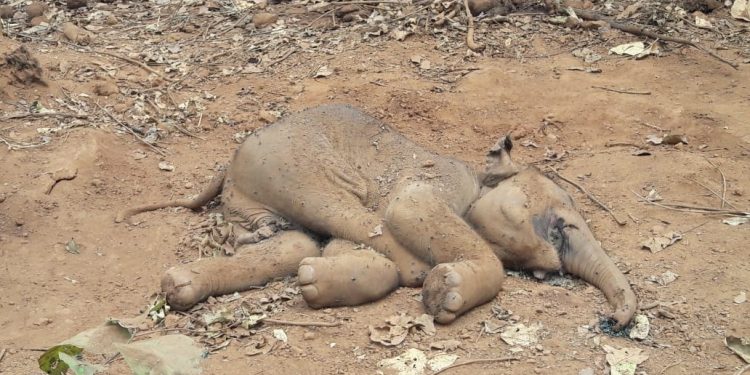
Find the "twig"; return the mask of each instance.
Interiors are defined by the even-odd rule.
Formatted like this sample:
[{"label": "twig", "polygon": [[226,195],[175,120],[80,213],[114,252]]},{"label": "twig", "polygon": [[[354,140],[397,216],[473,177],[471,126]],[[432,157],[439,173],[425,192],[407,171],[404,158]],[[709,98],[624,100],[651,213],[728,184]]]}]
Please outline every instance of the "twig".
[{"label": "twig", "polygon": [[738,370],[734,375],[741,375],[750,368],[750,364],[748,364]]},{"label": "twig", "polygon": [[651,91],[636,91],[619,89],[611,88],[600,86],[591,86],[592,88],[601,89],[607,91],[625,94],[640,95],[651,95]]},{"label": "twig", "polygon": [[591,200],[611,215],[612,217],[618,225],[622,226],[626,225],[626,222],[617,217],[615,213],[595,196],[580,185],[573,181],[563,176],[554,168],[550,167],[553,173],[559,178],[563,180],[572,185],[585,194]]},{"label": "twig", "polygon": [[707,221],[692,227],[687,230],[682,232],[683,235],[691,232],[707,224],[710,221]]},{"label": "twig", "polygon": [[723,209],[725,205],[725,203],[727,204],[734,209],[738,208],[732,205],[732,204],[725,200],[724,196],[720,195],[709,187],[703,184],[696,180],[690,179],[689,180],[701,186],[710,192],[715,196],[721,200],[721,208]]},{"label": "twig", "polygon": [[271,66],[274,66],[282,62],[288,58],[293,54],[297,52],[297,48],[293,48],[287,52],[282,56],[269,64],[269,68]]},{"label": "twig", "polygon": [[272,319],[267,318],[262,320],[262,322],[274,324],[286,325],[299,326],[312,326],[329,327],[333,327],[340,326],[342,322],[332,322],[334,323],[326,322],[300,322]]},{"label": "twig", "polygon": [[80,119],[86,119],[89,117],[86,115],[72,114],[57,112],[43,112],[41,113],[24,113],[14,114],[8,115],[0,119],[0,121],[4,121],[12,119],[17,119],[29,117],[39,118],[46,117],[59,117],[66,118],[70,117]]},{"label": "twig", "polygon": [[720,197],[722,201],[721,208],[724,208],[725,204],[725,203],[730,205],[731,207],[736,209],[737,208],[733,206],[725,199],[726,195],[727,187],[726,178],[723,172],[718,166],[713,163],[707,158],[704,159],[712,166],[718,170],[722,178],[722,193],[721,197]]},{"label": "twig", "polygon": [[648,127],[652,129],[664,132],[667,132],[668,130],[669,129],[665,129],[658,126],[647,123],[648,122],[639,121],[640,124],[644,126]]},{"label": "twig", "polygon": [[442,369],[434,373],[433,375],[437,375],[438,374],[443,373],[451,369],[468,365],[480,363],[488,363],[503,362],[516,361],[520,359],[513,357],[501,357],[499,358],[481,359],[471,360],[461,363],[452,365]]},{"label": "twig", "polygon": [[468,0],[463,1],[466,14],[468,21],[468,28],[466,38],[467,47],[471,50],[475,52],[480,52],[485,49],[485,45],[481,44],[477,44],[474,40],[474,35],[475,29],[473,16],[470,10]]},{"label": "twig", "polygon": [[730,66],[735,69],[739,69],[739,65],[723,58],[715,53],[689,40],[670,36],[653,32],[645,29],[643,26],[620,23],[607,17],[605,17],[593,12],[581,9],[574,9],[574,12],[581,18],[592,21],[603,21],[609,24],[610,27],[635,35],[648,37],[654,39],[677,43],[693,47]]},{"label": "twig", "polygon": [[677,204],[659,203],[649,200],[632,190],[629,190],[644,202],[648,204],[654,205],[662,208],[675,211],[695,213],[708,214],[722,215],[744,217],[750,217],[750,212],[729,210],[717,209],[708,207],[704,207],[682,204]]},{"label": "twig", "polygon": [[105,361],[104,364],[106,366],[113,362],[113,361],[121,355],[119,354],[121,353],[117,352]]},{"label": "twig", "polygon": [[167,156],[165,152],[159,149],[155,146],[151,144],[138,135],[128,124],[124,123],[118,119],[112,114],[96,102],[94,103],[106,114],[111,118],[119,125],[124,128],[129,132],[137,139],[142,143],[146,145],[155,152],[162,156]]},{"label": "twig", "polygon": [[30,148],[40,147],[48,144],[50,142],[49,141],[33,144],[24,142],[24,144],[17,143],[13,143],[2,137],[0,137],[0,142],[1,142],[7,145],[10,150],[16,150]]},{"label": "twig", "polygon": [[680,360],[678,361],[668,365],[662,369],[659,373],[660,374],[662,374],[667,370],[671,368],[679,365],[683,363],[683,360]]},{"label": "twig", "polygon": [[131,59],[127,57],[105,51],[100,50],[96,50],[92,52],[106,55],[117,58],[135,65],[140,67],[145,70],[152,73],[169,82],[174,82],[174,80],[165,76],[164,75],[141,62]]},{"label": "twig", "polygon": [[0,360],[1,362],[4,357],[6,353],[7,349],[5,347],[4,350],[3,348],[1,352],[0,350]]}]

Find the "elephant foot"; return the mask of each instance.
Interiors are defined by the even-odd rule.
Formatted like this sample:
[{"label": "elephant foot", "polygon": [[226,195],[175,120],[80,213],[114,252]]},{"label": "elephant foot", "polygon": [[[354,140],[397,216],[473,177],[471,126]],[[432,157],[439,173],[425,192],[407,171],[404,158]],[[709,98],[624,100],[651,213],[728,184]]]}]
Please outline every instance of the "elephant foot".
[{"label": "elephant foot", "polygon": [[386,258],[378,254],[362,251],[362,255],[345,255],[330,257],[316,257],[306,258],[301,261],[298,271],[299,281],[303,297],[310,307],[317,308],[357,305],[377,300],[384,297],[398,286],[399,280],[395,264]]},{"label": "elephant foot", "polygon": [[188,309],[209,296],[209,292],[200,279],[187,268],[171,268],[166,272],[161,281],[161,287],[166,296],[167,301],[173,310],[182,311]]},{"label": "elephant foot", "polygon": [[500,268],[493,271],[483,271],[479,265],[471,261],[439,264],[427,276],[422,290],[423,302],[428,313],[434,316],[437,323],[448,324],[467,311],[494,298],[499,291],[502,283],[503,276]]}]

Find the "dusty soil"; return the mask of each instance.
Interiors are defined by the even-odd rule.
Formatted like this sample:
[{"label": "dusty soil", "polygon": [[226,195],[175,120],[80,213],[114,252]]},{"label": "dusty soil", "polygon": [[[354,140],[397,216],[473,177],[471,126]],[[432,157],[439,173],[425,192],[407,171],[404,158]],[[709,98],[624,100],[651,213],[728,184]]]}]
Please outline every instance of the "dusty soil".
[{"label": "dusty soil", "polygon": [[[234,340],[203,361],[204,373],[376,373],[378,362],[414,347],[430,352],[430,341],[460,339],[459,361],[514,356],[517,361],[467,366],[450,371],[457,374],[522,372],[576,374],[587,367],[604,374],[606,362],[602,345],[643,348],[650,357],[638,370],[650,374],[735,373],[744,363],[723,345],[725,335],[750,337],[750,303],[734,303],[735,296],[750,289],[750,260],[746,244],[750,224],[732,226],[722,223],[722,217],[668,210],[639,202],[633,192],[644,195],[654,188],[667,202],[681,202],[704,207],[721,207],[721,201],[708,188],[722,195],[722,171],[726,178],[726,201],[739,209],[750,207],[750,108],[750,72],[744,63],[737,71],[697,50],[673,46],[667,55],[636,60],[606,55],[608,47],[640,39],[613,30],[602,33],[544,26],[545,34],[533,35],[521,23],[492,26],[503,31],[477,35],[490,46],[483,55],[468,57],[460,36],[417,34],[400,41],[382,38],[365,41],[345,27],[330,31],[314,23],[319,47],[290,43],[258,49],[237,49],[237,37],[251,32],[238,27],[220,35],[196,27],[128,35],[145,17],[118,4],[100,4],[95,9],[113,11],[117,20],[98,29],[90,47],[74,46],[55,33],[44,39],[0,35],[0,52],[11,52],[23,44],[43,68],[43,82],[15,80],[9,65],[0,65],[0,133],[4,143],[33,147],[0,150],[0,352],[0,374],[40,374],[36,362],[41,350],[110,318],[140,315],[158,290],[161,275],[169,267],[198,257],[184,241],[190,229],[208,215],[175,209],[142,214],[136,227],[112,222],[116,211],[132,205],[197,194],[213,175],[216,165],[226,163],[237,146],[236,135],[265,125],[266,111],[295,111],[322,103],[351,103],[386,121],[423,146],[481,166],[485,151],[502,135],[513,129],[516,140],[515,160],[555,168],[605,201],[627,225],[621,226],[572,186],[559,182],[573,194],[598,238],[630,280],[652,326],[646,341],[607,336],[590,327],[610,309],[599,290],[579,282],[565,288],[521,277],[510,277],[497,298],[447,326],[439,326],[434,337],[409,336],[403,345],[387,348],[369,341],[367,328],[401,312],[415,317],[423,313],[417,289],[403,288],[382,301],[355,308],[310,310],[298,294],[278,305],[272,318],[294,321],[343,321],[341,327],[282,327],[290,339],[267,354],[246,356],[247,338]],[[179,83],[168,82],[125,60],[91,52],[92,48],[126,55],[143,47],[143,42],[182,46],[187,76],[168,74]],[[481,334],[482,321],[509,324],[494,317],[493,305],[513,311],[511,320],[544,326],[538,346],[516,353],[495,334]],[[588,39],[604,59],[594,64],[601,74],[567,69],[585,65],[569,51]],[[655,233],[680,231],[685,238],[657,254],[640,247]],[[148,136],[149,127],[159,128],[158,154],[112,120],[101,108]],[[319,16],[287,3],[268,7],[292,26],[294,19],[313,20]],[[258,300],[296,285],[290,278],[241,295],[248,300]],[[689,144],[653,146],[645,142],[647,135],[663,133],[686,134]],[[86,118],[52,116],[2,117],[27,112],[35,101],[45,108]],[[58,182],[48,195],[49,174],[63,168],[78,171],[75,179]],[[262,73],[232,71],[261,56],[265,59]],[[122,358],[116,358],[107,373],[128,373]],[[666,286],[652,281],[669,271],[680,275]],[[606,91],[593,86],[651,92],[637,95]],[[748,51],[729,50],[718,53],[738,61]],[[201,106],[183,111],[174,107],[191,99]],[[78,255],[64,250],[71,238],[81,247]],[[175,166],[174,172],[159,170],[160,160]],[[83,20],[86,13],[65,11],[71,19]],[[650,155],[633,156],[634,145],[649,151]],[[525,47],[503,49],[507,38]],[[322,65],[334,74],[314,78]],[[57,132],[40,134],[38,129],[60,127]],[[268,327],[255,334],[270,337]],[[166,65],[151,65],[162,74]],[[224,52],[230,56],[204,57]]]}]

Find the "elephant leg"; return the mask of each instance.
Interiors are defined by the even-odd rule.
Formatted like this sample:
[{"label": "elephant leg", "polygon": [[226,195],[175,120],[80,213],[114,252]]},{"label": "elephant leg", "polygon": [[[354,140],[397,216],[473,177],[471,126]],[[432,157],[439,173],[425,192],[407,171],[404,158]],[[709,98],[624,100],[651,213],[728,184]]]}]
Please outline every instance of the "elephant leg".
[{"label": "elephant leg", "polygon": [[254,286],[261,286],[276,278],[294,275],[300,262],[307,257],[319,256],[319,245],[305,233],[298,231],[284,231],[271,238],[254,244],[242,246],[236,256],[207,258],[191,263],[170,268],[163,277],[161,283],[162,290],[166,295],[168,304],[175,310],[185,310],[211,296],[222,295],[247,290]]},{"label": "elephant leg", "polygon": [[428,274],[423,286],[423,302],[428,312],[434,316],[439,323],[449,323],[465,312],[494,298],[500,290],[504,277],[503,266],[491,248],[470,226],[433,192],[433,186],[421,183],[414,183],[401,190],[389,204],[386,214],[387,225],[399,241],[419,257],[436,266]]},{"label": "elephant leg", "polygon": [[355,250],[356,244],[347,240],[334,239],[323,250],[323,257],[311,257],[303,259],[300,264],[298,272],[302,295],[309,306],[316,308],[359,305],[381,299],[399,286],[399,278],[396,265],[391,261],[381,254],[369,249]]}]

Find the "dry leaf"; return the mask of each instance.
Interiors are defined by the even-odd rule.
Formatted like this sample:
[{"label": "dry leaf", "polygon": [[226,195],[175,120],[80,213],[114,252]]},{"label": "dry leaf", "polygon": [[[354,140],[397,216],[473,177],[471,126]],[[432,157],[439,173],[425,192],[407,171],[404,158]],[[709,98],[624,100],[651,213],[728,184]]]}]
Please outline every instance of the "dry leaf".
[{"label": "dry leaf", "polygon": [[508,326],[501,332],[501,338],[509,345],[529,346],[536,343],[538,340],[538,334],[542,327],[541,323],[535,323],[528,327],[521,323]]},{"label": "dry leaf", "polygon": [[726,346],[735,353],[747,363],[750,363],[750,340],[746,338],[743,338],[731,336],[727,336],[724,341]]},{"label": "dry leaf", "polygon": [[649,249],[652,253],[656,253],[661,251],[677,242],[682,239],[682,235],[678,232],[673,231],[662,235],[655,236],[647,240],[642,244],[642,248]]},{"label": "dry leaf", "polygon": [[639,348],[629,348],[617,349],[604,344],[603,349],[607,352],[606,357],[607,362],[610,366],[610,375],[634,375],[638,365],[645,361],[650,357]]}]

